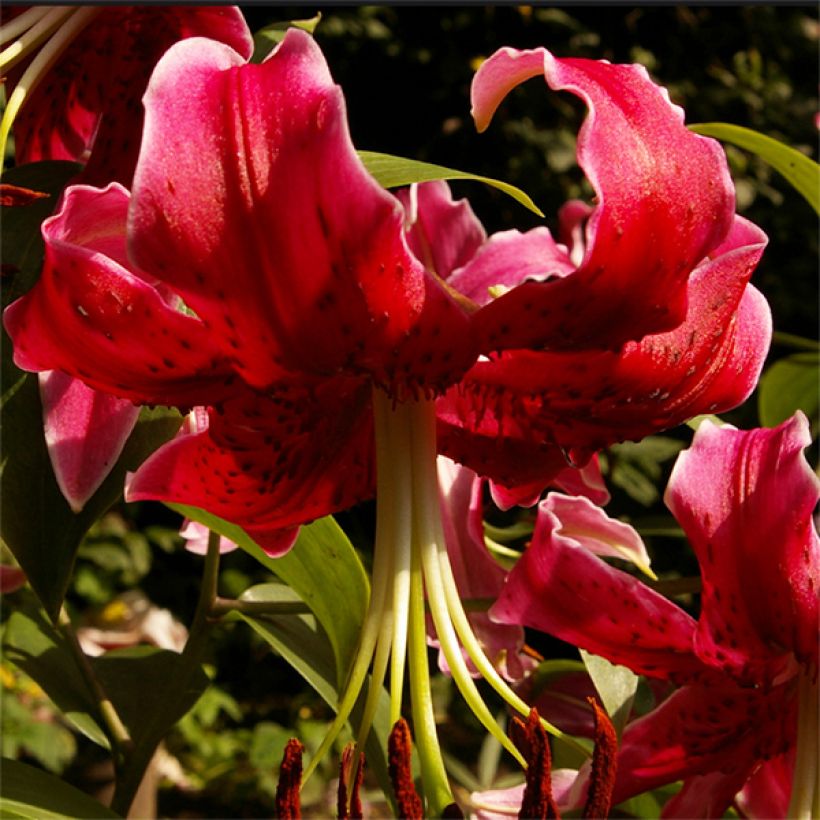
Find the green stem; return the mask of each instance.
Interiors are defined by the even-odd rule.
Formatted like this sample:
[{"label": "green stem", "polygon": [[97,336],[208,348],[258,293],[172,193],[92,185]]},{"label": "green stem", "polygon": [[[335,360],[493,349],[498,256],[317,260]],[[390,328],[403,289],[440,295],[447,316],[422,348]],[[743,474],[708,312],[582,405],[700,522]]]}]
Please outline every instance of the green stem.
[{"label": "green stem", "polygon": [[201,669],[203,657],[213,625],[210,616],[216,598],[220,553],[220,535],[213,531],[209,534],[208,547],[205,558],[199,597],[188,638],[181,654],[174,679],[168,689],[168,697],[162,707],[146,714],[146,721],[140,732],[141,737],[135,747],[121,776],[117,778],[112,804],[112,809],[124,817],[128,814],[132,802],[159,744],[167,733],[170,721],[165,715],[178,714],[178,701],[188,697],[188,691],[194,677]]},{"label": "green stem", "polygon": [[217,597],[211,607],[209,614],[211,618],[219,618],[234,611],[249,615],[259,616],[270,615],[293,615],[310,614],[312,611],[308,605],[301,601],[272,602],[258,601],[248,601],[240,599],[232,599]]},{"label": "green stem", "polygon": [[53,10],[41,7],[35,7],[29,9],[0,27],[0,45],[13,40],[32,28]]},{"label": "green stem", "polygon": [[134,747],[129,733],[94,670],[89,658],[82,649],[66,609],[62,607],[59,614],[58,625],[61,633],[65,637],[80,670],[93,696],[111,744],[116,769],[120,770],[126,764],[128,756]]}]

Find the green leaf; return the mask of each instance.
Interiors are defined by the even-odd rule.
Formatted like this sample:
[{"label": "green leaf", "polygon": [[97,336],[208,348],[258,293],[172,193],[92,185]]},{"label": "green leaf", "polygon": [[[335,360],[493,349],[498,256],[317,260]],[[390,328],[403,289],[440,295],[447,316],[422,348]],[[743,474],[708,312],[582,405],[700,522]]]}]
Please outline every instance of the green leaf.
[{"label": "green leaf", "polygon": [[0,780],[0,816],[39,820],[47,818],[118,818],[117,814],[88,795],[55,776],[19,761],[3,758],[0,766],[2,773]]},{"label": "green leaf", "polygon": [[[327,634],[312,614],[254,616],[239,612],[237,616],[243,620],[297,671],[334,710],[338,704],[338,693],[341,687],[336,675],[334,652]],[[389,718],[389,698],[386,692],[382,691],[372,730],[365,745],[367,765],[375,773],[387,794],[391,793],[385,754],[390,727]],[[253,587],[242,596],[242,600],[275,603],[297,602],[300,598],[284,584],[266,584]],[[366,692],[364,688],[351,715],[351,723],[356,727],[363,708]]]},{"label": "green leaf", "polygon": [[[168,694],[169,682],[179,681],[182,659],[178,653],[147,646],[139,646],[112,651],[90,659],[91,666],[128,730],[136,747],[164,735],[176,721],[190,709],[209,684],[208,678],[201,670],[190,679],[184,688],[174,685],[172,698]],[[60,632],[53,627],[41,611],[20,609],[10,615],[3,637],[5,657],[19,667],[35,681],[70,721],[91,740],[106,748],[110,746],[94,701],[73,654]]]},{"label": "green leaf", "polygon": [[690,125],[689,128],[697,134],[716,138],[752,152],[768,163],[776,170],[806,199],[816,212],[820,214],[820,166],[810,158],[781,142],[751,129],[726,123],[714,122]]},{"label": "green leaf", "polygon": [[[20,371],[12,362],[12,342],[3,330],[0,417],[3,433],[2,458],[0,462],[0,534],[13,553],[50,616],[55,619],[66,592],[77,549],[88,528],[121,496],[126,471],[133,470],[155,449],[173,436],[182,420],[175,410],[144,410],[115,467],[81,513],[73,513],[58,487],[51,468],[44,438],[37,375]],[[3,175],[3,182],[51,194],[26,206],[4,207],[0,227],[2,234],[3,262],[10,274],[4,273],[3,307],[29,290],[38,279],[44,250],[39,225],[53,211],[62,188],[79,171],[80,165],[67,162],[40,162],[14,168]]]},{"label": "green leaf", "polygon": [[482,182],[502,191],[539,216],[544,217],[543,213],[526,193],[510,184],[494,179],[415,160],[369,151],[357,151],[358,155],[371,175],[385,188],[401,187],[414,183],[437,180],[472,180]]},{"label": "green leaf", "polygon": [[284,582],[308,605],[327,634],[334,653],[337,683],[342,683],[356,649],[369,597],[369,582],[361,561],[344,533],[331,516],[302,527],[296,544],[285,556],[272,558],[264,552],[242,528],[200,509],[183,505],[169,503],[169,507],[227,537],[255,558]]},{"label": "green leaf", "polygon": [[579,649],[580,654],[605,708],[620,738],[628,719],[638,686],[639,678],[634,672],[626,667],[612,664],[608,660]]},{"label": "green leaf", "polygon": [[321,11],[312,18],[273,23],[259,30],[253,35],[254,49],[250,63],[261,63],[278,44],[283,40],[288,29],[293,28],[298,28],[309,33],[313,34],[322,17]]},{"label": "green leaf", "polygon": [[766,427],[774,427],[791,417],[799,408],[809,417],[813,437],[817,434],[820,418],[820,353],[798,353],[779,360],[766,370],[759,383],[758,402],[758,411],[761,424]]}]

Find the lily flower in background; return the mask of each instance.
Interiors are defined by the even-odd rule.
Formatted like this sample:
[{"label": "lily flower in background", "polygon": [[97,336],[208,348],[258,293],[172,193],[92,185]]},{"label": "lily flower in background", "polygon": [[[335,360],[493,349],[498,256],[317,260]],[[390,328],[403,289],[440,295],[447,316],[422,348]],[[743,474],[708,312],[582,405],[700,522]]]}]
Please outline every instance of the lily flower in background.
[{"label": "lily flower in background", "polygon": [[[358,736],[366,736],[389,664],[392,721],[400,716],[406,658],[428,809],[436,815],[453,801],[434,734],[426,661],[424,591],[449,669],[472,710],[515,757],[522,758],[497,726],[476,687],[462,653],[510,704],[525,715],[530,711],[488,660],[461,605],[443,534],[436,467],[437,450],[530,498],[568,465],[562,450],[583,452],[585,463],[603,439],[647,432],[646,413],[653,429],[718,405],[733,406],[751,392],[768,343],[768,309],[746,282],[764,247],[761,232],[733,216],[733,196],[724,156],[715,142],[690,133],[664,94],[636,67],[551,58],[550,82],[584,96],[592,112],[579,138],[579,156],[600,200],[588,222],[585,260],[579,269],[545,231],[488,241],[450,275],[429,270],[410,249],[403,206],[368,175],[350,144],[343,100],[314,41],[304,32],[293,30],[261,65],[247,65],[243,56],[224,44],[196,38],[177,43],[161,58],[147,89],[145,128],[131,194],[117,183],[100,190],[78,185],[67,192],[61,212],[44,225],[46,264],[39,284],[5,312],[18,366],[28,370],[59,369],[96,388],[139,403],[208,407],[208,428],[165,444],[134,475],[126,497],[192,504],[240,525],[272,551],[287,548],[270,535],[378,495],[378,514],[371,602],[336,721],[307,774],[344,724],[373,661],[373,681]],[[562,363],[555,378],[543,375],[542,355],[615,357]],[[629,303],[630,313],[607,330],[613,293]],[[156,282],[183,300],[184,313],[162,296]],[[664,386],[687,373],[682,395]],[[613,153],[617,151],[621,174],[609,173]],[[550,468],[531,466],[547,452]],[[578,406],[587,414],[576,422],[569,416]],[[601,379],[615,369],[619,385]],[[475,230],[464,242],[475,249]]]},{"label": "lily flower in background", "polygon": [[812,817],[818,815],[818,594],[820,583],[820,543],[812,517],[820,495],[820,484],[801,452],[810,442],[807,419],[799,413],[775,429],[739,430],[705,421],[675,465],[664,499],[690,539],[701,566],[703,587],[701,611],[698,621],[633,577],[604,563],[571,537],[572,516],[562,513],[551,496],[541,503],[533,542],[511,573],[490,616],[502,623],[527,625],[542,630],[649,677],[669,680],[680,686],[652,712],[626,726],[619,755],[615,802],[682,778],[683,790],[665,806],[664,817],[720,816],[737,798],[749,817]]},{"label": "lily flower in background", "polygon": [[0,127],[0,158],[10,130],[14,128],[16,165],[43,160],[70,160],[85,163],[81,181],[99,186],[115,180],[129,185],[139,150],[143,116],[140,101],[154,67],[164,52],[177,41],[197,35],[219,40],[249,59],[253,49],[252,37],[239,7],[177,6],[142,7],[138,6],[32,6],[12,16],[8,12],[0,30],[0,70],[8,77],[6,109]]}]

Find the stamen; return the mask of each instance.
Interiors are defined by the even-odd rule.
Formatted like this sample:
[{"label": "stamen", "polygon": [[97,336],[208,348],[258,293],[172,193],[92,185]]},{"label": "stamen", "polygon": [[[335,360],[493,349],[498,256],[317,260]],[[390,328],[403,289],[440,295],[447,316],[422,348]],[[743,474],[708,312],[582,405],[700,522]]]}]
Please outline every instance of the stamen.
[{"label": "stamen", "polygon": [[[349,742],[343,750],[341,758],[338,794],[337,799],[337,808],[338,820],[360,820],[363,816],[363,810],[360,795],[361,786],[363,781],[365,758],[363,753],[358,753],[358,759],[354,763],[355,751],[355,744]],[[348,794],[348,783],[350,783],[350,790]]]},{"label": "stamen", "polygon": [[274,816],[280,820],[299,820],[301,816],[300,793],[302,769],[302,755],[304,748],[299,739],[293,738],[288,741],[284,751],[275,798]]},{"label": "stamen", "polygon": [[410,820],[423,820],[423,804],[416,790],[412,775],[411,759],[412,755],[412,742],[409,727],[404,719],[400,718],[396,723],[390,733],[388,745],[388,765],[390,778],[395,794],[398,812],[398,816]]},{"label": "stamen", "polygon": [[33,7],[18,15],[0,28],[0,44],[8,42],[34,26],[38,21],[50,13],[51,9],[47,7]]},{"label": "stamen", "polygon": [[609,816],[617,769],[618,740],[616,731],[606,712],[601,708],[593,697],[586,698],[593,709],[594,719],[594,738],[595,744],[593,754],[589,788],[582,816],[593,818],[605,818]]},{"label": "stamen", "polygon": [[552,794],[551,771],[551,754],[547,734],[542,725],[537,710],[533,707],[526,724],[515,716],[513,723],[521,737],[521,748],[527,759],[526,783],[518,818],[528,818],[532,820],[545,820],[549,818],[561,818]]},{"label": "stamen", "polygon": [[[59,27],[62,22],[74,13],[74,8],[65,6],[58,6],[49,10],[38,19],[33,25],[29,27],[25,34],[14,42],[0,53],[0,72],[5,73],[34,50],[42,43]],[[7,36],[5,26],[3,32],[3,40],[6,41]]]}]

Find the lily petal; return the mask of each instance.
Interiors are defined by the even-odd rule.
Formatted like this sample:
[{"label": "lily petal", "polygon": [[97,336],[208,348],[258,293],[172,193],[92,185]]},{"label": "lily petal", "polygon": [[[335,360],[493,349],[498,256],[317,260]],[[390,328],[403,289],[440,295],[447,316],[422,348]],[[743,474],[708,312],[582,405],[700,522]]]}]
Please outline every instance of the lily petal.
[{"label": "lily petal", "polygon": [[696,653],[708,663],[720,666],[743,681],[768,684],[787,667],[791,651],[803,663],[816,665],[818,649],[818,590],[820,586],[820,540],[814,527],[813,513],[820,496],[820,483],[802,452],[811,443],[807,418],[800,412],[776,428],[739,431],[727,425],[719,428],[707,421],[700,426],[691,447],[679,455],[664,499],[686,533],[700,561],[703,580],[702,612],[695,638]]},{"label": "lily petal", "polygon": [[466,199],[454,201],[448,184],[443,179],[414,185],[398,192],[397,196],[407,211],[409,224],[407,232],[407,238],[410,249],[429,271],[446,280],[453,271],[467,263],[486,240],[486,233]]},{"label": "lily petal", "polygon": [[[485,127],[502,97],[521,81],[542,72],[551,89],[569,91],[582,98],[590,110],[578,136],[578,159],[596,193],[598,203],[587,224],[587,246],[583,263],[574,274],[540,283],[524,283],[485,307],[477,316],[483,350],[546,346],[552,349],[616,348],[625,342],[677,327],[686,316],[687,282],[694,268],[721,243],[732,225],[734,193],[724,154],[717,142],[693,134],[683,124],[683,111],[670,103],[667,92],[653,84],[642,66],[556,58],[543,48],[524,52],[504,47],[482,64],[473,81],[473,113],[480,131]],[[534,321],[514,321],[527,312]]]},{"label": "lily petal", "polygon": [[[559,353],[514,350],[475,364],[457,387],[439,401],[440,434],[445,453],[505,484],[521,473],[519,460],[528,447],[558,446],[570,454],[573,464],[584,465],[592,453],[618,441],[640,438],[681,423],[699,413],[720,412],[740,404],[755,387],[771,338],[771,315],[766,301],[747,281],[762,251],[766,236],[740,217],[716,259],[700,266],[691,280],[687,319],[678,329],[624,345],[622,352]],[[494,458],[485,450],[494,447]]]},{"label": "lily petal", "polygon": [[[308,388],[301,386],[281,390],[276,396],[264,397],[246,390],[210,413],[209,427],[201,433],[179,436],[156,451],[135,473],[126,492],[126,500],[160,500],[199,507],[244,528],[263,548],[275,555],[287,551],[291,544],[281,531],[346,508],[372,496],[374,490],[372,417],[370,413],[370,389],[366,383],[341,377]],[[330,405],[336,406],[337,412],[327,412]]]},{"label": "lily petal", "polygon": [[707,681],[682,687],[650,713],[629,724],[624,733],[618,761],[618,777],[614,799],[618,802],[666,783],[686,778],[685,790],[667,806],[664,816],[689,817],[721,817],[761,758],[778,753],[790,728],[793,734],[796,717],[796,699],[784,700],[782,691],[763,692],[738,686],[732,680],[714,678]]},{"label": "lily petal", "polygon": [[[155,64],[168,47],[178,40],[194,36],[206,37],[226,43],[249,59],[253,49],[251,34],[238,7],[177,6],[137,7],[106,7],[61,55],[44,80],[35,88],[15,123],[16,163],[20,164],[49,159],[88,161],[81,177],[86,184],[105,184],[112,181],[130,183],[137,157],[143,116],[140,100]],[[25,68],[24,64],[11,72],[12,89]]]},{"label": "lily petal", "polygon": [[[507,573],[491,556],[484,542],[482,490],[483,482],[474,472],[440,456],[437,461],[442,511],[442,520],[449,559],[461,598],[496,598],[503,584]],[[491,620],[487,613],[469,613],[468,618],[487,656],[503,676],[512,681],[520,680],[537,665],[534,659],[523,655],[524,631],[521,626],[500,624]],[[449,672],[442,652],[439,653],[439,665],[443,672]],[[465,659],[475,676],[479,674],[465,652]]]},{"label": "lily petal", "polygon": [[293,29],[262,65],[246,65],[240,55],[221,44],[194,38],[174,45],[157,65],[145,97],[146,123],[134,187],[134,202],[130,219],[131,252],[138,265],[171,286],[202,319],[233,358],[243,379],[253,387],[268,389],[288,370],[324,376],[345,372],[366,376],[392,393],[439,388],[456,380],[476,357],[467,316],[405,246],[402,206],[370,177],[350,144],[341,89],[334,85],[319,47],[307,33]]},{"label": "lily petal", "polygon": [[[629,575],[608,565],[586,548],[583,539],[572,536],[573,528],[583,533],[584,519],[575,522],[575,512],[553,493],[539,504],[538,516],[531,544],[511,571],[497,602],[490,611],[491,618],[500,622],[534,627],[640,673],[658,677],[675,679],[701,673],[705,668],[690,650],[696,622],[682,610]],[[568,520],[558,517],[560,508]]]},{"label": "lily petal", "polygon": [[44,268],[37,286],[7,308],[4,315],[5,326],[14,343],[15,365],[28,371],[59,370],[84,381],[88,386],[138,403],[189,406],[208,403],[228,394],[235,377],[228,363],[210,343],[206,328],[198,319],[173,309],[142,273],[129,269],[125,252],[125,224],[129,194],[116,183],[101,191],[83,185],[70,188],[65,194],[60,212],[42,224],[47,249]]},{"label": "lily petal", "polygon": [[119,457],[136,422],[141,409],[130,401],[93,390],[78,380],[58,371],[44,371],[39,374],[40,393],[42,402],[45,437],[50,460],[58,486],[74,512],[79,512],[104,481]]}]

